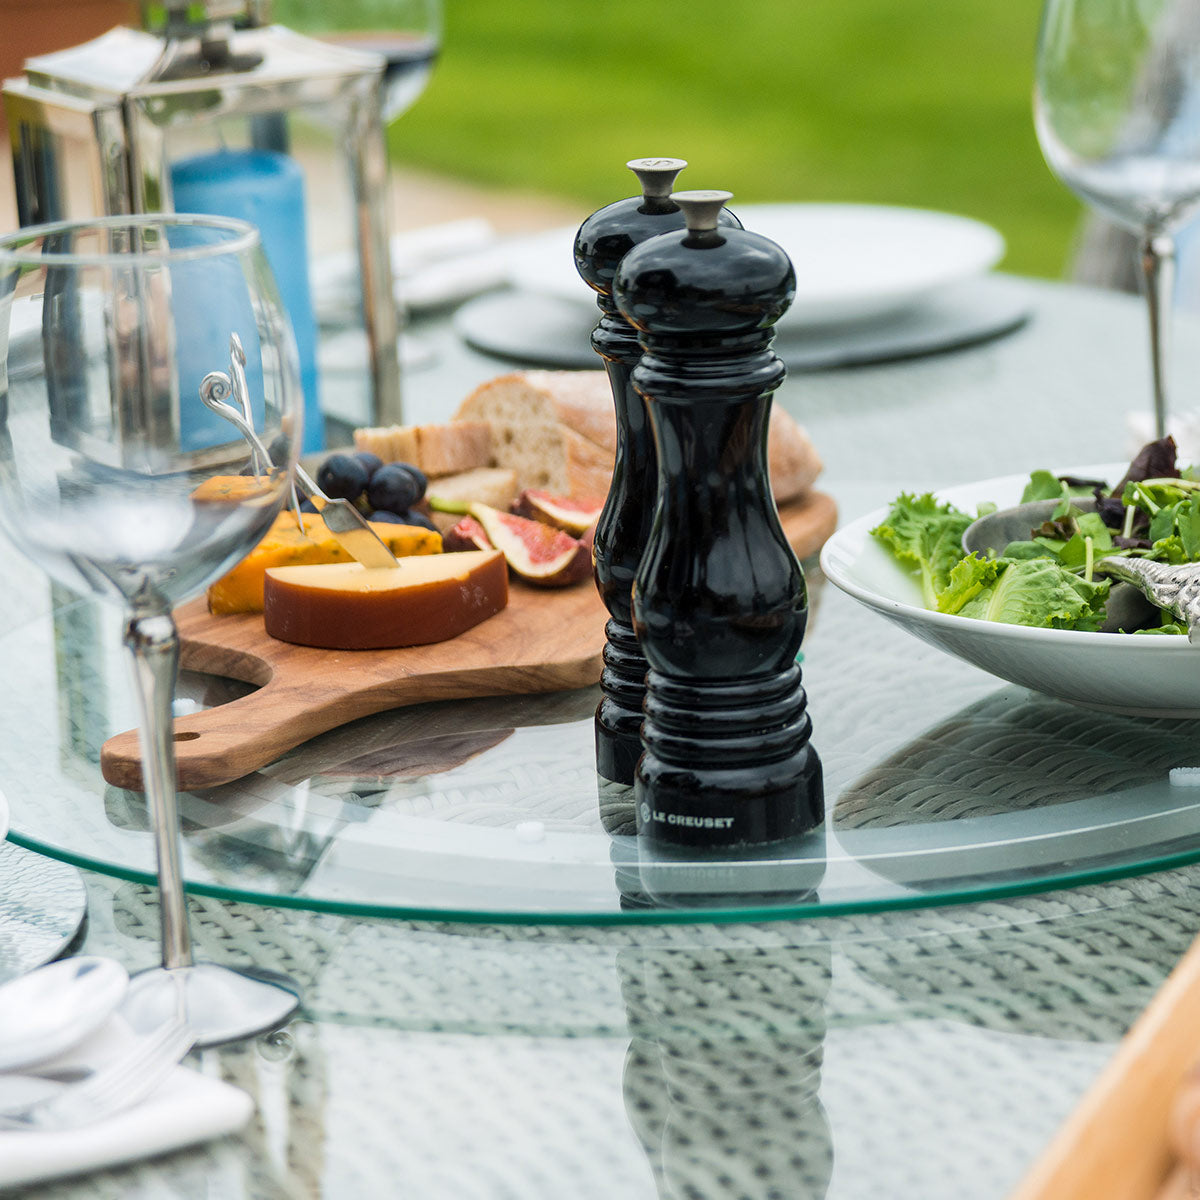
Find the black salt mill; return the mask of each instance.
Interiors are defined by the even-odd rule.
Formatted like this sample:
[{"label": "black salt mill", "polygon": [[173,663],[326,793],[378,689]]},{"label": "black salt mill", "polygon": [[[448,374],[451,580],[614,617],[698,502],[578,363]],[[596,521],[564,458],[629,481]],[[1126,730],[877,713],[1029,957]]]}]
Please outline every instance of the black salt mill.
[{"label": "black salt mill", "polygon": [[811,724],[796,658],[807,622],[807,596],[803,573],[780,527],[767,476],[766,437],[771,398],[786,372],[771,348],[773,326],[795,295],[795,274],[785,251],[764,236],[718,224],[728,192],[683,192],[672,195],[685,214],[686,231],[658,236],[625,256],[614,280],[614,299],[638,333],[643,353],[631,381],[646,402],[658,456],[658,505],[633,592],[633,625],[649,668],[642,738],[645,751],[636,768],[635,799],[639,838],[675,846],[748,849],[797,836],[822,823],[824,807],[821,765],[810,740]]},{"label": "black salt mill", "polygon": [[[592,335],[592,346],[604,361],[613,394],[617,432],[616,464],[608,497],[595,531],[594,556],[596,584],[611,618],[607,624],[601,699],[595,718],[597,773],[603,782],[631,785],[642,748],[639,734],[647,666],[632,628],[631,586],[650,531],[657,485],[657,463],[644,403],[629,380],[642,352],[635,332],[617,308],[612,297],[613,280],[621,260],[633,247],[658,234],[685,228],[681,208],[669,197],[676,178],[687,163],[679,158],[643,158],[627,163],[641,184],[642,194],[609,204],[592,215],[579,227],[574,246],[575,267],[596,294],[601,317]],[[604,823],[617,833],[622,822],[610,812]],[[732,213],[722,213],[724,222],[738,224]]]}]

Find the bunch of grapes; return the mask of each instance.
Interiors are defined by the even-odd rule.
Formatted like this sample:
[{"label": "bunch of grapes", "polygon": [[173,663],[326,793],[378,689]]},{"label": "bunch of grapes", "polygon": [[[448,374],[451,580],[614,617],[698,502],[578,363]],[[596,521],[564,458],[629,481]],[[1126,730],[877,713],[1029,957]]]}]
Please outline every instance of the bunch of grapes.
[{"label": "bunch of grapes", "polygon": [[364,450],[350,454],[338,453],[330,455],[321,466],[317,475],[317,485],[331,498],[345,498],[356,504],[370,521],[414,525],[432,530],[436,528],[422,507],[427,487],[427,478],[420,469],[409,463],[383,463],[379,456]]}]

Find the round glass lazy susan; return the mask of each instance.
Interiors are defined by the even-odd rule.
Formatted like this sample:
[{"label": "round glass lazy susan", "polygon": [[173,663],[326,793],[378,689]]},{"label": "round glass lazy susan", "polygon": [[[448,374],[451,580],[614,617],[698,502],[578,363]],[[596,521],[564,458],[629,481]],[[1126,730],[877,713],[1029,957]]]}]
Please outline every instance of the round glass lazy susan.
[{"label": "round glass lazy susan", "polygon": [[[460,921],[603,924],[791,918],[970,901],[1112,878],[1200,860],[1200,777],[1196,722],[1095,713],[1007,685],[910,638],[812,579],[821,599],[805,647],[804,668],[818,748],[824,762],[827,818],[823,828],[769,854],[725,860],[651,854],[636,838],[632,793],[596,780],[592,720],[598,690],[425,704],[370,717],[331,731],[233,784],[182,795],[184,869],[190,891],[315,911]],[[143,796],[105,785],[97,764],[104,739],[136,723],[111,615],[85,601],[67,600],[0,637],[0,650],[31,685],[0,700],[4,729],[22,731],[0,745],[14,843],[72,864],[137,881],[153,881],[153,845]],[[184,673],[178,709],[222,703],[248,690],[242,683]]]}]

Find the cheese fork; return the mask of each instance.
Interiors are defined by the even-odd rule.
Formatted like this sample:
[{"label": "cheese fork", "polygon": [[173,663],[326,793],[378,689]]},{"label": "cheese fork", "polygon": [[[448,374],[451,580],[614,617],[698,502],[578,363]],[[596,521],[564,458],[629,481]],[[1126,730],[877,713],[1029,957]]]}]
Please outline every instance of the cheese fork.
[{"label": "cheese fork", "polygon": [[44,1086],[40,1095],[32,1101],[0,1110],[0,1130],[60,1129],[90,1124],[136,1104],[152,1093],[174,1069],[194,1044],[195,1038],[185,1022],[175,1019],[140,1039],[124,1054],[77,1082],[62,1082],[46,1079],[39,1080]]}]

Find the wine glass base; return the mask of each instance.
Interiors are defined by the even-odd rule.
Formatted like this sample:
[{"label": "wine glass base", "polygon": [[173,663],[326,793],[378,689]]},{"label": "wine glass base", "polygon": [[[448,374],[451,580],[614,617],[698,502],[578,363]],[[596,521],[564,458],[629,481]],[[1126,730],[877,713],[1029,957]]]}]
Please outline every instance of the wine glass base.
[{"label": "wine glass base", "polygon": [[[86,919],[87,909],[86,889],[79,871],[73,867],[0,840],[0,984],[26,973],[62,955],[76,938]],[[0,829],[5,821],[0,812]]]},{"label": "wine glass base", "polygon": [[299,1005],[299,985],[283,974],[251,968],[236,969],[205,963],[176,968],[152,968],[133,976],[120,1011],[136,1032],[147,1032],[174,1018],[182,1005],[189,1028],[193,1031],[197,1048],[237,1041],[279,1027],[295,1012]]}]

